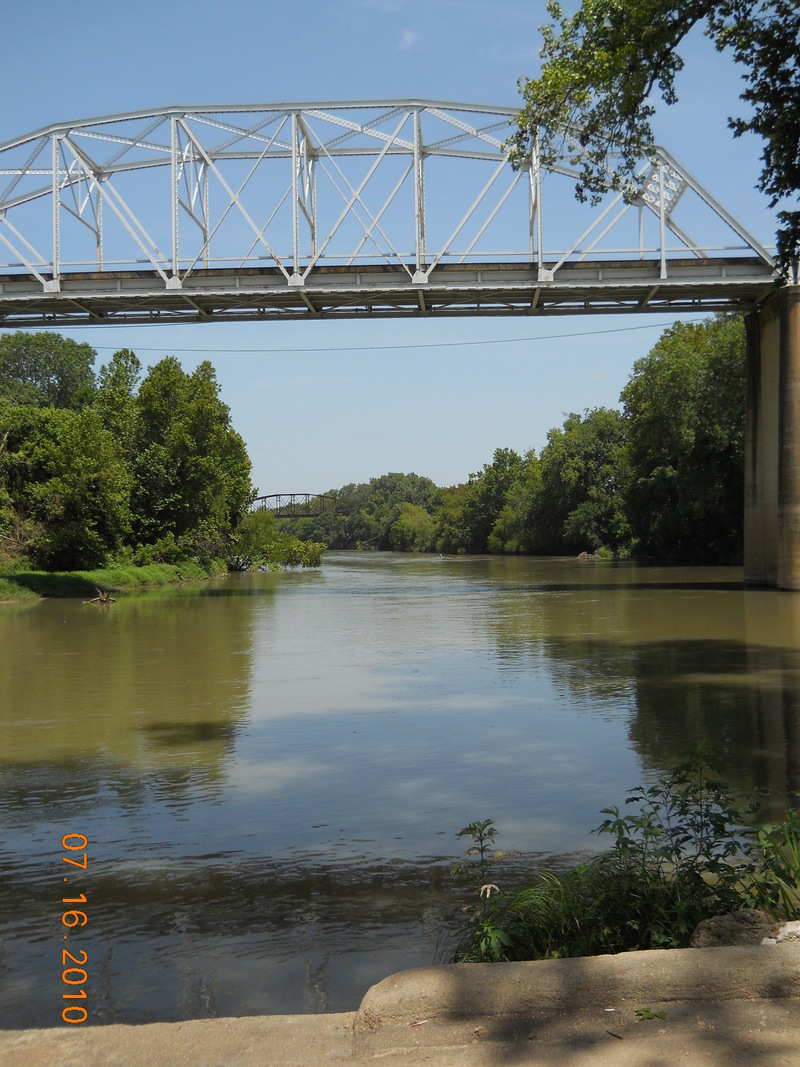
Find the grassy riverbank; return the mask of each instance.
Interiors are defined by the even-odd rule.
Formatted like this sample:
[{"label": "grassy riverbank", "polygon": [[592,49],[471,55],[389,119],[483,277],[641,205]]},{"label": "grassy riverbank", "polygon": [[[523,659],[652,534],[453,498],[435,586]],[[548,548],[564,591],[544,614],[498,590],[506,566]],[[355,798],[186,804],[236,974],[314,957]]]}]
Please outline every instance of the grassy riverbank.
[{"label": "grassy riverbank", "polygon": [[178,565],[154,564],[143,566],[124,566],[84,571],[58,572],[35,571],[9,565],[0,569],[0,602],[37,600],[43,598],[67,597],[89,599],[96,597],[98,588],[110,594],[132,589],[156,587],[207,578],[214,572],[207,570],[192,562],[185,561]]}]

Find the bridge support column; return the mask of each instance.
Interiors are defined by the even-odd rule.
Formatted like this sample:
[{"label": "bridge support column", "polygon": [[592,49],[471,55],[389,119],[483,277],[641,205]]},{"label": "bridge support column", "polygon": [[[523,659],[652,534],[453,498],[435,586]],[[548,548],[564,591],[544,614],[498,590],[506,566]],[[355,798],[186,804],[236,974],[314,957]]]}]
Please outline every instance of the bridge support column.
[{"label": "bridge support column", "polygon": [[800,286],[786,286],[773,295],[759,310],[752,313],[746,318],[747,338],[745,461],[744,574],[745,583],[773,585],[780,589],[800,590]]}]

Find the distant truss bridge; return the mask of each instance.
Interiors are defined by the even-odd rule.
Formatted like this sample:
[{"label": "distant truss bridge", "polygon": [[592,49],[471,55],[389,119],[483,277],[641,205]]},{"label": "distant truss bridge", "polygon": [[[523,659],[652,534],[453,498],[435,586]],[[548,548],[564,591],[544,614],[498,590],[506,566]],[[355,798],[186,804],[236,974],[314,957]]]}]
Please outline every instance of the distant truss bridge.
[{"label": "distant truss bridge", "polygon": [[766,297],[776,278],[773,256],[670,153],[658,147],[639,167],[640,192],[630,200],[611,192],[600,208],[576,203],[568,136],[563,159],[547,169],[534,150],[524,166],[514,171],[503,145],[515,127],[518,108],[407,99],[387,101],[172,107],[55,124],[0,144],[0,328],[128,323],[436,316],[750,310]]},{"label": "distant truss bridge", "polygon": [[335,498],[333,494],[290,493],[292,494],[273,494],[257,497],[252,504],[252,510],[259,511],[269,511],[278,518],[289,519],[311,518],[320,516],[333,509],[335,502]]}]

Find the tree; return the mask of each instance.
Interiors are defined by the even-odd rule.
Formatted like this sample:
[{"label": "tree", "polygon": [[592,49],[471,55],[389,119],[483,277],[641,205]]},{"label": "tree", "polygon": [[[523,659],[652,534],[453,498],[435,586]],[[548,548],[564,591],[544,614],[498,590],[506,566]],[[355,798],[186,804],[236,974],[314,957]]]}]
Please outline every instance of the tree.
[{"label": "tree", "polygon": [[[568,143],[572,163],[579,168],[578,199],[598,198],[610,187],[626,190],[632,199],[636,194],[635,169],[655,144],[650,120],[654,113],[653,96],[657,91],[668,105],[676,101],[675,77],[684,65],[678,49],[693,27],[702,24],[719,51],[729,49],[744,69],[746,116],[728,120],[736,137],[750,130],[764,139],[763,166],[757,187],[771,197],[771,206],[796,201],[800,183],[800,65],[797,60],[800,31],[800,8],[795,0],[684,0],[680,5],[657,0],[584,0],[575,16],[565,18],[556,0],[548,0],[547,10],[556,23],[543,27],[542,70],[539,78],[519,81],[524,101],[512,147],[512,161],[521,165],[537,142],[545,164],[554,162]],[[780,262],[787,269],[800,257],[800,211],[787,208],[779,212],[778,247]]]},{"label": "tree", "polygon": [[94,364],[96,353],[88,344],[76,342],[54,333],[42,333],[34,334],[18,331],[0,336],[0,397],[4,396],[15,404],[74,409],[85,407],[92,399],[95,387]]},{"label": "tree", "polygon": [[129,460],[134,457],[138,419],[137,393],[141,372],[141,364],[137,356],[130,349],[121,349],[114,353],[109,364],[101,366],[97,376],[97,388],[93,405],[100,415],[104,426],[117,438]]},{"label": "tree", "polygon": [[642,553],[689,562],[735,563],[742,559],[744,494],[743,487],[744,457],[745,343],[743,322],[738,318],[721,316],[700,324],[676,324],[665,332],[648,355],[637,362],[621,397],[628,426],[630,477],[628,508],[631,526]]},{"label": "tree", "polygon": [[507,501],[508,496],[519,474],[521,458],[513,449],[499,448],[494,451],[492,464],[485,464],[482,470],[470,476],[469,489],[464,504],[462,522],[463,526],[464,548],[467,552],[489,552],[489,537]]},{"label": "tree", "polygon": [[9,502],[27,528],[25,550],[35,563],[52,570],[82,568],[104,565],[109,554],[118,548],[128,531],[130,480],[119,445],[103,426],[97,413],[88,409],[80,412],[18,405],[10,410],[4,432],[5,447],[0,458],[0,485],[4,485]]},{"label": "tree", "polygon": [[440,552],[451,553],[463,553],[468,550],[469,534],[465,526],[464,517],[465,508],[472,488],[467,482],[443,490],[441,505],[437,517],[437,534],[436,547]]},{"label": "tree", "polygon": [[540,455],[541,489],[533,504],[531,541],[537,550],[547,553],[573,552],[606,547],[616,551],[627,547],[630,535],[625,509],[625,493],[628,476],[625,448],[626,426],[620,411],[600,407],[580,414],[570,414],[565,420],[562,428],[549,430],[547,443]]},{"label": "tree", "polygon": [[436,528],[434,518],[425,508],[405,501],[400,507],[400,512],[398,517],[389,528],[389,543],[391,548],[396,551],[408,551],[425,552],[430,550],[434,543]]},{"label": "tree", "polygon": [[231,539],[228,560],[229,567],[234,570],[247,570],[260,567],[272,569],[289,566],[320,567],[325,544],[301,540],[291,535],[276,532],[274,516],[264,509],[245,514]]},{"label": "tree", "polygon": [[505,503],[493,527],[488,542],[489,552],[497,554],[532,553],[536,547],[534,511],[542,486],[541,465],[535,451],[531,449],[524,456],[519,466],[517,476],[507,495]]},{"label": "tree", "polygon": [[[330,548],[359,548],[375,550],[403,550],[400,545],[408,543],[408,549],[423,551],[432,547],[432,538],[425,544],[425,535],[419,531],[429,526],[419,510],[431,517],[440,503],[441,491],[429,478],[412,473],[407,474],[392,472],[359,484],[351,483],[329,493],[335,498],[335,508],[320,516],[304,520],[290,528],[305,540],[325,541]],[[413,535],[409,531],[410,526],[414,528]]]},{"label": "tree", "polygon": [[202,556],[214,555],[245,514],[254,494],[250,479],[251,466],[244,442],[232,427],[229,408],[219,399],[219,387],[212,365],[205,360],[190,375],[184,372],[175,357],[167,357],[152,367],[139,388],[137,400],[137,432],[132,509],[135,536],[145,544],[171,533],[188,544],[195,541]]}]

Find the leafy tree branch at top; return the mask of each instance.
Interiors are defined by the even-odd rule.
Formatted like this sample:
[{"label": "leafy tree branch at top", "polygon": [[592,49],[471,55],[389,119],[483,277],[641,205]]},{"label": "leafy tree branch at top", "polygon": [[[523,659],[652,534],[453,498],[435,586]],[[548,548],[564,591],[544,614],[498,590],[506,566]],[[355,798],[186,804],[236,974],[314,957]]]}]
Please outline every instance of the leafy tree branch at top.
[{"label": "leafy tree branch at top", "polygon": [[743,68],[745,115],[728,120],[735,137],[751,131],[763,139],[762,169],[757,188],[769,196],[771,207],[779,206],[777,240],[779,260],[786,271],[800,258],[800,210],[796,209],[800,181],[800,7],[795,0],[686,0],[679,4],[656,0],[584,0],[574,16],[565,17],[557,0],[548,0],[547,9],[554,23],[543,27],[542,70],[539,78],[519,80],[524,103],[512,143],[511,161],[522,165],[536,144],[546,165],[561,156],[569,133],[570,162],[578,168],[577,198],[597,200],[610,186],[636,196],[636,169],[655,145],[651,122],[656,93],[669,105],[677,102],[676,77],[685,65],[678,50],[693,27],[701,24],[719,51],[728,50]]}]

